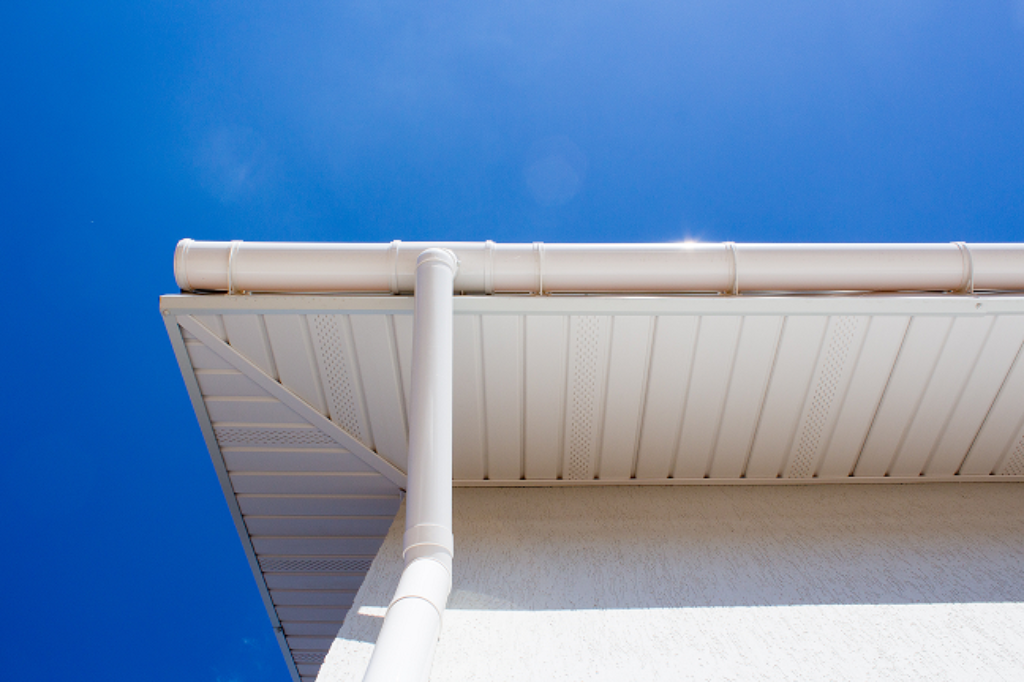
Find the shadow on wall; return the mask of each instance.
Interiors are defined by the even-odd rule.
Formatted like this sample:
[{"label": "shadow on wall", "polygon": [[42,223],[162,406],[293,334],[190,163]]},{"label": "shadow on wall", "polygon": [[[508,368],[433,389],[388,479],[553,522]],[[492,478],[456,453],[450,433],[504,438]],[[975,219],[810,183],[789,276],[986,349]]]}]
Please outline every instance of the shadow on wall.
[{"label": "shadow on wall", "polygon": [[[847,485],[747,487],[642,487],[517,489],[460,489],[455,491],[456,578],[448,609],[528,611],[726,607],[741,606],[976,603],[981,602],[1024,602],[1024,484]],[[400,549],[404,515],[401,511],[349,618],[367,621],[360,627],[345,629],[372,642],[401,570]]]}]

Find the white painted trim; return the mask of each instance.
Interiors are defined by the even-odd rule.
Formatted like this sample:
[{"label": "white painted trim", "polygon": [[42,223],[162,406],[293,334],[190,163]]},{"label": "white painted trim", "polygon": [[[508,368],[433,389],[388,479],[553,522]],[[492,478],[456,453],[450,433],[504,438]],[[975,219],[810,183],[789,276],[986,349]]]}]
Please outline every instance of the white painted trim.
[{"label": "white painted trim", "polygon": [[[576,296],[455,296],[454,314],[486,314],[575,315],[598,314],[621,315],[667,315],[672,314],[717,315],[975,315],[1024,313],[1024,296],[1017,294],[998,294],[969,296],[860,294],[854,295],[805,295],[786,296],[723,296],[719,295],[617,296],[580,295]],[[408,296],[316,296],[271,294],[242,296],[177,294],[161,296],[161,309],[181,315],[306,313],[371,314],[413,314],[413,298]]]},{"label": "white painted trim", "polygon": [[203,315],[228,314],[271,314],[285,312],[292,314],[321,314],[328,312],[355,314],[413,314],[413,300],[412,296],[370,295],[358,295],[350,296],[258,294],[248,295],[200,294],[167,294],[160,297],[160,309],[178,314]]},{"label": "white painted trim", "polygon": [[293,682],[300,682],[300,676],[271,596],[247,529],[218,443],[188,354],[177,318],[164,312],[163,316],[168,335],[208,451],[248,562],[267,613]]},{"label": "white painted trim", "polygon": [[176,319],[179,324],[198,338],[201,342],[268,393],[280,401],[314,426],[390,481],[403,489],[407,486],[405,474],[375,453],[285,387],[250,362],[243,356],[221,340],[193,317],[186,315],[178,315]]}]

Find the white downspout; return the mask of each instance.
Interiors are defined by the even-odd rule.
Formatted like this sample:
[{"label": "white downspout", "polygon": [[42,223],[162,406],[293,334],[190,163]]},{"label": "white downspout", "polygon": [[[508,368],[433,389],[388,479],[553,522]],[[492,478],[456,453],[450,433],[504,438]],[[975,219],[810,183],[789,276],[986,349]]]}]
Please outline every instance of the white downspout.
[{"label": "white downspout", "polygon": [[364,682],[408,682],[427,681],[452,581],[453,534],[452,529],[452,441],[453,285],[457,264],[454,254],[446,249],[430,248],[421,253],[416,261],[415,280],[414,327],[409,431],[408,487],[406,501],[406,525],[403,554],[406,565],[385,619],[364,678]]}]

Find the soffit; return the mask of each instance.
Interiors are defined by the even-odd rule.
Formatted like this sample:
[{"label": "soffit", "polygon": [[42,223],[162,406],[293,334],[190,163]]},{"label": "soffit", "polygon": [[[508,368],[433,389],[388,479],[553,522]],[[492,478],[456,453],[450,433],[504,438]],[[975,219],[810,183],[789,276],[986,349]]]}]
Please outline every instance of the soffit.
[{"label": "soffit", "polygon": [[[456,485],[633,485],[961,480],[1018,480],[1024,473],[1024,297],[1016,296],[866,296],[708,297],[457,297],[455,301],[454,406],[454,476]],[[407,410],[412,350],[412,298],[395,296],[179,296],[164,296],[160,303],[204,434],[269,610],[299,676],[314,676],[398,507],[407,459]]]},{"label": "soffit", "polygon": [[[603,482],[642,483],[905,478],[1005,477],[1024,473],[1023,411],[1024,361],[1018,362],[1024,331],[1024,297],[862,296],[858,297],[730,297],[622,298],[592,297],[460,297],[456,299],[454,477],[457,483]],[[406,297],[166,296],[165,307],[197,323],[338,427],[399,471],[405,471],[408,439],[406,417],[412,350],[412,300]],[[234,438],[296,438],[291,416],[267,396],[241,395],[230,369],[194,365],[214,428]],[[201,364],[211,352],[194,337],[188,347]]]}]

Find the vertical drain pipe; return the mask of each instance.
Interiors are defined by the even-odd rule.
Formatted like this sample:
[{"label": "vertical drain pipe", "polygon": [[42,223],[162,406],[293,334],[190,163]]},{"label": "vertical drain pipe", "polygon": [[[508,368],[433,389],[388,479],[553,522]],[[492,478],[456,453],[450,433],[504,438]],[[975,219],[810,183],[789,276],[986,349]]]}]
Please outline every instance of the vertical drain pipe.
[{"label": "vertical drain pipe", "polygon": [[453,288],[457,261],[453,253],[445,249],[431,248],[422,252],[417,260],[415,280],[414,327],[409,430],[408,485],[406,501],[406,526],[403,552],[405,567],[394,597],[389,607],[363,682],[425,682],[428,678],[443,615],[452,584],[451,572],[453,551],[452,514],[452,430]]}]

